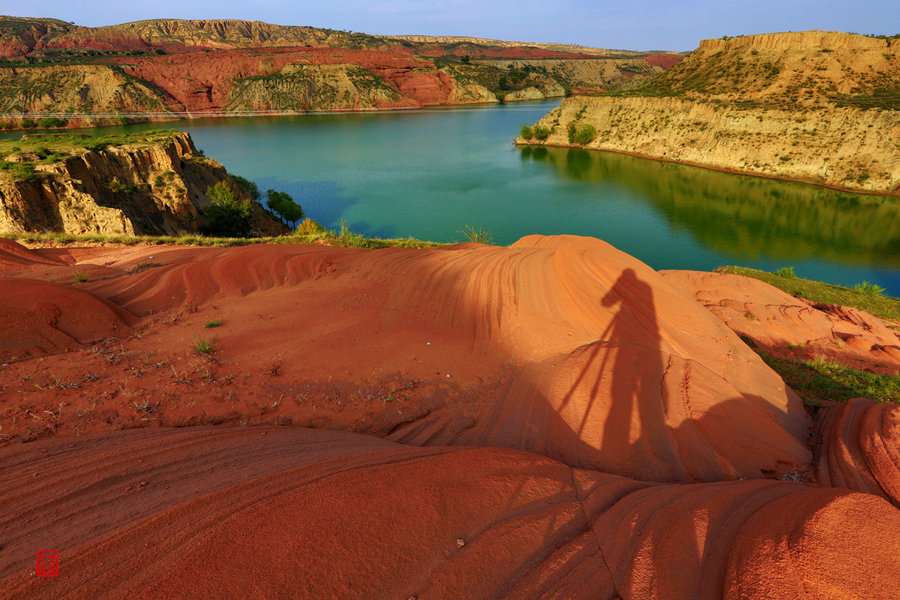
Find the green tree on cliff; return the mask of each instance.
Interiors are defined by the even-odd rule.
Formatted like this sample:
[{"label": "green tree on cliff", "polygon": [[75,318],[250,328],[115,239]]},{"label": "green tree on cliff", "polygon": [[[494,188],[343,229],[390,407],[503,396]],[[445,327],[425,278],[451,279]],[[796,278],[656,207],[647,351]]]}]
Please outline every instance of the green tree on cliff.
[{"label": "green tree on cliff", "polygon": [[202,232],[207,235],[226,237],[250,237],[252,230],[251,222],[252,218],[251,200],[237,200],[232,189],[226,181],[221,181],[206,189],[206,194],[212,203],[201,211],[207,222],[206,226],[202,228]]},{"label": "green tree on cliff", "polygon": [[295,223],[304,217],[305,213],[300,205],[294,201],[292,197],[287,193],[269,189],[266,193],[268,207],[284,222],[288,223],[293,228]]}]

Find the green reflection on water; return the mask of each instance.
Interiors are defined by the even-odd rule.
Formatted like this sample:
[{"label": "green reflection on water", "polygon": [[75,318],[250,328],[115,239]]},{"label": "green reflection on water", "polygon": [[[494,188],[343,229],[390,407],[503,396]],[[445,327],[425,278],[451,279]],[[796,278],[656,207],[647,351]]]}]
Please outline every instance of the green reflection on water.
[{"label": "green reflection on water", "polygon": [[673,228],[684,228],[708,248],[750,260],[758,259],[763,252],[769,257],[791,259],[818,258],[851,265],[878,265],[895,269],[900,263],[900,198],[852,194],[804,184],[731,174],[671,163],[652,161],[614,153],[558,148],[522,147],[522,158],[552,166],[560,178],[619,185],[652,203],[665,217]]}]

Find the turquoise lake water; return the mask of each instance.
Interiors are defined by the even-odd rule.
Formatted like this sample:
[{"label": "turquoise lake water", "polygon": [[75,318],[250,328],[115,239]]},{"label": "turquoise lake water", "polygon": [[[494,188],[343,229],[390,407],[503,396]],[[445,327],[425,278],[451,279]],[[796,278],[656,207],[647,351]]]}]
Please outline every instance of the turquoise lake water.
[{"label": "turquoise lake water", "polygon": [[[197,146],[235,173],[255,181],[263,192],[269,187],[290,193],[313,219],[330,228],[338,228],[343,217],[353,231],[377,237],[413,237],[444,242],[465,240],[460,232],[466,224],[489,231],[497,244],[508,244],[525,235],[566,233],[599,237],[657,269],[711,269],[726,263],[770,270],[790,265],[799,276],[847,285],[867,280],[885,287],[892,296],[900,296],[900,198],[846,194],[813,186],[734,175],[608,153],[532,147],[516,148],[511,142],[522,123],[533,123],[559,102],[555,101],[470,108],[440,109],[368,114],[321,114],[292,117],[221,119],[177,122],[161,126],[189,130]],[[159,128],[160,124],[108,128],[101,131]]]}]

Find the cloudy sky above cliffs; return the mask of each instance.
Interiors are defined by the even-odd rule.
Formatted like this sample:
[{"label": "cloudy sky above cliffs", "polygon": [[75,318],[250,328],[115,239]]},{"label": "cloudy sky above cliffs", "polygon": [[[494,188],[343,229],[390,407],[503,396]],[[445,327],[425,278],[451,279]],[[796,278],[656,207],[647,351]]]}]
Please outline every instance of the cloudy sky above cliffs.
[{"label": "cloudy sky above cliffs", "polygon": [[231,18],[257,20],[286,25],[307,25],[377,34],[461,35],[520,41],[575,43],[603,48],[693,50],[702,39],[745,34],[816,29],[878,34],[900,34],[900,7],[898,0],[685,0],[678,2],[655,0],[339,0],[298,2],[293,0],[220,0],[216,2],[181,0],[155,0],[151,2],[123,2],[119,0],[93,0],[84,3],[67,0],[34,0],[23,4],[2,0],[1,13],[19,16],[52,17],[91,27],[154,18],[177,18],[194,19]]}]

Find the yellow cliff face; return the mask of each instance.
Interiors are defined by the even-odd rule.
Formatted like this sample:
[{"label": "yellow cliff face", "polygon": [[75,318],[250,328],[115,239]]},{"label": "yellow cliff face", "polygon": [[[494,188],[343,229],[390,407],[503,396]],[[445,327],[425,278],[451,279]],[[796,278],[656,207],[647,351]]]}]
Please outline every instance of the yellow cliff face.
[{"label": "yellow cliff face", "polygon": [[[163,234],[174,235],[197,231],[202,224],[201,209],[210,203],[204,191],[219,181],[231,179],[222,165],[199,154],[188,134],[181,132],[170,132],[152,140],[78,151],[56,163],[35,165],[35,177],[18,178],[7,173],[0,174],[0,232],[53,231],[75,234]],[[254,225],[260,233],[281,233],[282,226],[265,217],[263,208],[256,206]],[[237,198],[246,199],[247,193],[232,182],[232,188]]]},{"label": "yellow cliff face", "polygon": [[[622,152],[730,171],[802,181],[869,193],[900,194],[900,112],[897,101],[900,90],[900,39],[877,39],[853,34],[815,31],[771,34],[705,41],[685,60],[643,86],[615,96],[569,98],[537,123],[551,132],[543,139],[519,139],[519,143],[537,143]],[[577,139],[571,134],[593,127],[592,131]]]},{"label": "yellow cliff face", "polygon": [[42,113],[90,113],[98,115],[121,113],[155,113],[168,111],[161,93],[144,82],[128,77],[111,67],[104,65],[59,65],[43,67],[0,68],[0,113],[14,115]]},{"label": "yellow cliff face", "polygon": [[[804,181],[841,188],[876,193],[900,193],[900,117],[895,111],[831,107],[805,113],[779,108],[744,108],[671,98],[636,97],[632,98],[576,97],[566,100],[537,123],[553,130],[544,142],[519,138],[519,143],[542,143],[550,145],[576,145],[590,149],[615,151],[745,173]],[[596,137],[585,145],[569,142],[568,124],[594,126]]]},{"label": "yellow cliff face", "polygon": [[683,62],[660,79],[669,89],[693,98],[751,101],[808,106],[826,105],[831,97],[837,95],[872,93],[879,90],[896,90],[900,85],[900,39],[888,40],[837,32],[809,31],[810,32],[765,34],[722,40],[706,40]]}]

